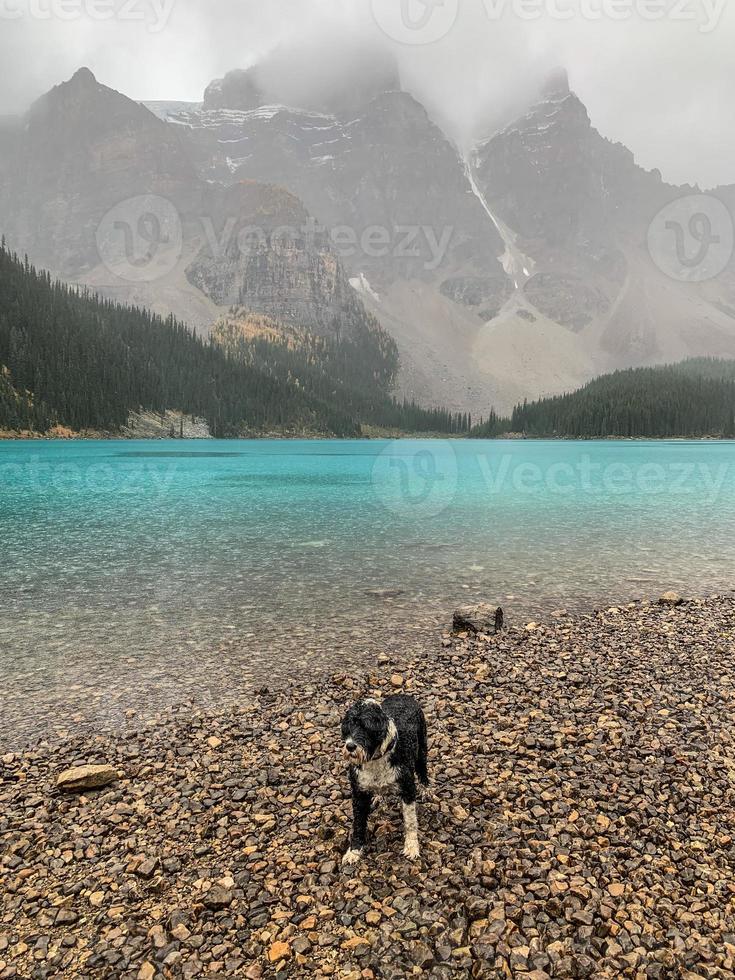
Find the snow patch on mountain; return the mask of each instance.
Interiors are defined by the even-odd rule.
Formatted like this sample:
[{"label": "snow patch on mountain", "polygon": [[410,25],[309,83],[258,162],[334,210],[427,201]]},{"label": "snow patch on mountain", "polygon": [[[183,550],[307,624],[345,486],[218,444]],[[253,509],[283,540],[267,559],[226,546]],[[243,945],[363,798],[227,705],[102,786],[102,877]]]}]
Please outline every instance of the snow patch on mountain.
[{"label": "snow patch on mountain", "polygon": [[475,178],[472,158],[464,158],[464,168],[470,187],[494,225],[505,245],[505,251],[499,260],[506,274],[512,278],[516,290],[531,277],[535,265],[534,260],[522,253],[517,247],[515,234],[508,227],[491,209]]},{"label": "snow patch on mountain", "polygon": [[380,302],[380,295],[373,289],[364,273],[360,273],[360,275],[349,279],[349,283],[355,291],[370,298],[375,302]]}]

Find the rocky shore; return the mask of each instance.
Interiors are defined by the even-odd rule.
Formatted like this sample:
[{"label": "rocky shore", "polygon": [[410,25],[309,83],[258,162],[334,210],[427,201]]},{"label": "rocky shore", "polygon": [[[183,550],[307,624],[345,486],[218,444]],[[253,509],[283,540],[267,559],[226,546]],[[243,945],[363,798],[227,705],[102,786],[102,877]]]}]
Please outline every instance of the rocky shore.
[{"label": "rocky shore", "polygon": [[[185,706],[113,736],[78,736],[2,757],[0,772],[0,979],[12,978],[347,977],[459,977],[730,978],[735,971],[735,600],[713,598],[679,605],[637,604],[572,619],[566,615],[489,637],[448,637],[408,663],[382,656],[368,675],[351,673],[243,698],[235,709],[212,714]],[[389,798],[371,819],[372,835],[364,862],[348,872],[339,867],[349,825],[349,790],[338,751],[338,723],[345,706],[362,693],[380,696],[401,689],[420,698],[429,721],[431,793],[419,808],[423,854],[415,865],[402,858],[400,812]],[[64,791],[55,785],[61,771],[82,763],[112,766],[111,784],[84,793],[73,775]]]}]

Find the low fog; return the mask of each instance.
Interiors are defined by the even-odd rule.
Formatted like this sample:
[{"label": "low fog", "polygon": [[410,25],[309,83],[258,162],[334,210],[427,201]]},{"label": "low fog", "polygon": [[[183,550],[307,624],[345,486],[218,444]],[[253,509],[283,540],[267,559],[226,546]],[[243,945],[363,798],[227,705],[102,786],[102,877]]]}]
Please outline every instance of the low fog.
[{"label": "low fog", "polygon": [[[718,0],[510,0],[458,0],[455,22],[443,37],[426,44],[406,44],[389,37],[381,27],[400,0],[195,0],[0,0],[0,57],[4,66],[0,114],[21,113],[40,93],[70,76],[82,63],[92,68],[100,81],[136,99],[199,101],[208,82],[234,68],[247,68],[270,55],[269,77],[287,101],[302,102],[332,88],[347,92],[365,78],[367,63],[378,57],[383,67],[395,59],[403,86],[416,95],[459,143],[490,133],[524,107],[548,72],[560,64],[568,69],[572,87],[587,105],[594,124],[604,135],[627,144],[643,167],[660,168],[666,180],[709,187],[735,181],[735,130],[732,126],[731,94],[735,86],[735,11]],[[412,13],[452,17],[456,0],[404,0],[417,6]],[[426,2],[441,3],[443,10],[424,10]]]}]

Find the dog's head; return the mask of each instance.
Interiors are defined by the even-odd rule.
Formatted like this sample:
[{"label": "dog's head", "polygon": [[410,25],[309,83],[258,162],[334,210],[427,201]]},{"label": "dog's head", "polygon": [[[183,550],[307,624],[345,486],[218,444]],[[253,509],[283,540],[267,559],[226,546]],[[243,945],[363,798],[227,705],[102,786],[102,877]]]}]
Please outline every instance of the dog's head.
[{"label": "dog's head", "polygon": [[356,702],[347,712],[342,721],[341,730],[344,743],[344,757],[354,765],[361,765],[375,757],[383,746],[389,734],[389,719],[376,700],[368,698]]}]

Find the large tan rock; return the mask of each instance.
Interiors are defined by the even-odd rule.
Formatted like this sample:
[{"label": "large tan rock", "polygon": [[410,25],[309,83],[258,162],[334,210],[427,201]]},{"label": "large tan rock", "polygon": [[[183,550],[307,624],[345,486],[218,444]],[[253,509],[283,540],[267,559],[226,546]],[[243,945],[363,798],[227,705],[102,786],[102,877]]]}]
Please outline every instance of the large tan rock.
[{"label": "large tan rock", "polygon": [[492,634],[500,631],[503,627],[504,618],[503,611],[500,607],[485,603],[481,603],[477,605],[461,607],[455,610],[453,616],[453,632],[457,633],[462,632]]},{"label": "large tan rock", "polygon": [[83,765],[66,770],[57,777],[56,785],[59,790],[71,792],[102,788],[120,779],[120,774],[117,769],[109,765]]},{"label": "large tan rock", "polygon": [[268,958],[271,963],[275,963],[291,957],[291,948],[289,944],[285,942],[275,942],[270,947],[268,951]]},{"label": "large tan rock", "polygon": [[672,607],[676,607],[682,605],[684,601],[682,597],[677,593],[673,591],[667,591],[661,595],[658,601],[660,605]]}]

